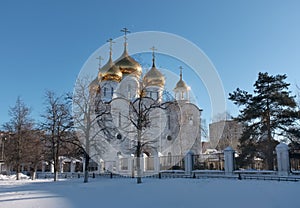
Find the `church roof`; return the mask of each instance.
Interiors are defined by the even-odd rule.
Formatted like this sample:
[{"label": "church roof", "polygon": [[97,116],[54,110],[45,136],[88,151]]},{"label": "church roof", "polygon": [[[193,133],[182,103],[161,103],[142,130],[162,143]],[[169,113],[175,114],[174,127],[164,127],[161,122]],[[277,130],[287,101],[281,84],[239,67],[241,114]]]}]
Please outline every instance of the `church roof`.
[{"label": "church roof", "polygon": [[157,86],[163,88],[165,84],[165,78],[163,74],[156,68],[155,63],[155,56],[153,51],[152,66],[152,68],[147,72],[143,79],[143,80],[145,87],[152,86]]},{"label": "church roof", "polygon": [[182,69],[180,69],[180,79],[177,83],[174,89],[174,91],[181,90],[185,90],[185,91],[189,90],[189,88],[183,80],[182,77]]}]

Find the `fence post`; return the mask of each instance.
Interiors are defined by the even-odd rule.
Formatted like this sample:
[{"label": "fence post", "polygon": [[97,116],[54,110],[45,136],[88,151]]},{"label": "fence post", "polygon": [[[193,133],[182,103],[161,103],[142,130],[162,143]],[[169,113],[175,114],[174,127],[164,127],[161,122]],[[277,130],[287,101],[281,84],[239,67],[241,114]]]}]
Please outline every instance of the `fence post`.
[{"label": "fence post", "polygon": [[71,160],[70,165],[70,172],[73,173],[75,172],[76,162],[75,160]]},{"label": "fence post", "polygon": [[158,155],[155,155],[154,158],[154,171],[155,173],[159,173],[160,169],[160,161]]},{"label": "fence post", "polygon": [[229,145],[228,147],[224,149],[224,164],[225,174],[227,175],[231,175],[233,174],[234,166],[234,152],[235,152]]},{"label": "fence post", "polygon": [[44,161],[42,161],[42,171],[44,174],[45,171],[46,166],[45,168],[46,165],[46,162]]},{"label": "fence post", "polygon": [[50,172],[53,173],[54,173],[54,166],[53,159],[50,163]]},{"label": "fence post", "polygon": [[278,175],[282,176],[286,176],[289,175],[290,170],[289,157],[289,148],[287,144],[281,143],[276,146],[277,161],[278,169]]},{"label": "fence post", "polygon": [[193,164],[191,163],[193,163],[192,159],[193,155],[193,153],[194,152],[190,151],[186,154],[185,158],[185,162],[184,160],[185,164],[185,173],[187,174],[191,174],[193,167],[192,168]]},{"label": "fence post", "polygon": [[116,164],[115,162],[116,168],[115,172],[118,174],[120,174],[120,172],[121,168],[120,168],[122,160],[121,162],[121,158],[123,158],[121,156],[117,156],[115,159]]}]

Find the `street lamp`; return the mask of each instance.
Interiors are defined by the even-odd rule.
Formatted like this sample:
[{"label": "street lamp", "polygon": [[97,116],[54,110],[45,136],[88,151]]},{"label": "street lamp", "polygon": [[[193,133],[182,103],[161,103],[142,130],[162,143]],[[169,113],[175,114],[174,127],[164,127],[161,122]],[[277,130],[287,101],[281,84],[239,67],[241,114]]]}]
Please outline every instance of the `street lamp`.
[{"label": "street lamp", "polygon": [[4,162],[4,141],[6,140],[6,136],[5,138],[4,133],[2,133],[0,134],[1,138],[1,162]]},{"label": "street lamp", "polygon": [[2,157],[1,155],[0,166],[0,173],[2,173],[2,167],[4,163],[4,141],[6,141],[6,136],[5,138],[4,133],[2,133],[0,134],[1,140],[1,153]]}]

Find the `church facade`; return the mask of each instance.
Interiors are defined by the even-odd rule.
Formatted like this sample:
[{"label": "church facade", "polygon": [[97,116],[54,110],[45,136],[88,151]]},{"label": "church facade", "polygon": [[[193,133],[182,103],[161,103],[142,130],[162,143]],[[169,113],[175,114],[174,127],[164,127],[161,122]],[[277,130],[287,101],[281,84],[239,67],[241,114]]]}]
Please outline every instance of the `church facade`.
[{"label": "church facade", "polygon": [[[189,151],[195,154],[201,154],[201,110],[194,104],[190,102],[189,95],[190,87],[184,82],[181,68],[178,82],[174,84],[174,88],[173,92],[166,92],[164,88],[166,79],[160,70],[156,66],[155,59],[154,46],[152,56],[152,67],[144,73],[141,65],[133,58],[129,55],[128,50],[127,38],[125,32],[124,50],[122,55],[116,60],[112,60],[112,40],[110,40],[110,52],[109,59],[105,65],[101,67],[99,65],[98,76],[90,83],[90,90],[96,98],[95,110],[100,132],[99,136],[102,140],[102,145],[105,144],[105,151],[100,154],[101,161],[112,161],[116,158],[126,158],[136,156],[137,146],[140,145],[140,149],[143,157],[168,157],[167,161],[170,162],[170,158],[186,155]],[[166,94],[173,94],[171,99]],[[159,166],[163,166],[162,159]]]}]

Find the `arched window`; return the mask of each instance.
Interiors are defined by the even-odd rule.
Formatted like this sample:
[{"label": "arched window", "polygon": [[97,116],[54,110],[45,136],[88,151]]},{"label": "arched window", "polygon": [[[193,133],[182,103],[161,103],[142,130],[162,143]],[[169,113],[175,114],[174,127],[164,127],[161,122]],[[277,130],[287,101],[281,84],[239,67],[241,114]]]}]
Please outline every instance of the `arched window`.
[{"label": "arched window", "polygon": [[103,89],[103,95],[106,96],[107,90],[107,88],[105,86]]},{"label": "arched window", "polygon": [[120,128],[122,126],[121,113],[122,112],[119,112],[119,117],[118,122],[119,120],[118,125]]},{"label": "arched window", "polygon": [[111,88],[111,96],[113,96],[114,92],[114,88],[112,86]]},{"label": "arched window", "polygon": [[188,116],[188,121],[190,125],[193,125],[193,116],[194,115],[190,114]]},{"label": "arched window", "polygon": [[168,152],[168,158],[167,156],[168,165],[171,165],[172,163],[172,156],[171,152]]},{"label": "arched window", "polygon": [[131,85],[128,85],[127,89],[128,93],[128,97],[126,98],[130,99],[132,97],[131,92]]}]

